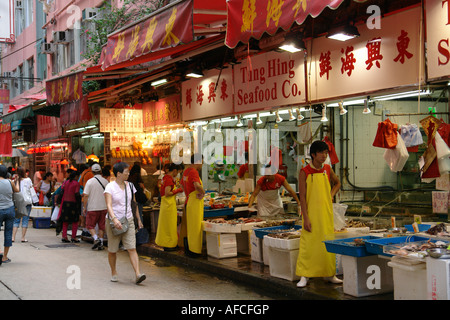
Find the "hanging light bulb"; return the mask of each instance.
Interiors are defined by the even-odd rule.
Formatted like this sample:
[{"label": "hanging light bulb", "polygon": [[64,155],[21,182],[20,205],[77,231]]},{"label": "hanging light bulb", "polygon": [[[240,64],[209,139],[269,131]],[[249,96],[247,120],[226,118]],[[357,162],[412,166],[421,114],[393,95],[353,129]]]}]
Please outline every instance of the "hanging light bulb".
[{"label": "hanging light bulb", "polygon": [[242,120],[241,122],[241,117],[240,116],[236,116],[237,120],[238,120],[236,126],[238,127],[242,127],[243,125]]},{"label": "hanging light bulb", "polygon": [[339,101],[339,107],[340,113],[339,111],[340,115],[343,115],[347,113],[348,111],[344,108],[342,100],[340,103]]},{"label": "hanging light bulb", "polygon": [[217,129],[216,127],[216,132],[219,133],[221,133],[221,125],[220,122]]},{"label": "hanging light bulb", "polygon": [[364,100],[364,107],[363,114],[370,114],[371,112],[370,107],[368,105],[368,100],[366,100],[368,99]]},{"label": "hanging light bulb", "polygon": [[328,120],[326,114],[326,106],[324,103],[322,111],[322,115],[321,122],[328,122]]},{"label": "hanging light bulb", "polygon": [[292,109],[293,108],[289,109],[289,121],[293,121],[296,120],[295,115],[294,117]]},{"label": "hanging light bulb", "polygon": [[114,131],[113,135],[116,136],[117,136],[117,132],[115,128]]},{"label": "hanging light bulb", "polygon": [[280,123],[284,120],[280,117],[278,109],[275,113],[276,115],[276,123]]},{"label": "hanging light bulb", "polygon": [[263,123],[260,117],[260,116],[259,112],[257,116],[256,124],[262,124]]},{"label": "hanging light bulb", "polygon": [[304,116],[300,113],[300,109],[298,108],[296,109],[297,115],[297,120],[300,121],[304,119]]}]

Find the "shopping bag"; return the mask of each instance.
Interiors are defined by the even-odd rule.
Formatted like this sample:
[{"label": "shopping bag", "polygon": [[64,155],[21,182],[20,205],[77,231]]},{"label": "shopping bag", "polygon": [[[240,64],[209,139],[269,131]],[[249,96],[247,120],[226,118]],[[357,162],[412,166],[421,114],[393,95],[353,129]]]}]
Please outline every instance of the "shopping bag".
[{"label": "shopping bag", "polygon": [[58,219],[60,208],[59,206],[55,206],[55,208],[54,208],[52,213],[51,220],[52,221],[56,222]]},{"label": "shopping bag", "polygon": [[136,246],[137,246],[148,243],[149,241],[149,234],[146,228],[142,228],[138,230],[136,234]]},{"label": "shopping bag", "polygon": [[334,228],[335,230],[339,230],[343,229],[346,225],[345,218],[345,214],[348,207],[348,205],[337,203],[333,203],[334,223]]},{"label": "shopping bag", "polygon": [[27,206],[25,202],[23,194],[20,192],[14,192],[13,194],[13,198],[15,209],[15,218],[20,218],[29,214],[28,213],[26,206]]},{"label": "shopping bag", "polygon": [[39,194],[39,206],[43,206],[44,204],[44,195],[41,191]]}]

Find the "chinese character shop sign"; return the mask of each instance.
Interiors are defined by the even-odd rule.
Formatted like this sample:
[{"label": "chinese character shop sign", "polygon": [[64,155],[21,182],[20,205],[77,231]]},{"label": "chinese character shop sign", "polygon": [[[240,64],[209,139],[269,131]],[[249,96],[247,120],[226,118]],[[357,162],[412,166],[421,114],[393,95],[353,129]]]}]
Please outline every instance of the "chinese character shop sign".
[{"label": "chinese character shop sign", "polygon": [[102,68],[105,69],[111,66],[125,61],[129,61],[148,53],[176,46],[181,43],[190,43],[193,39],[193,22],[192,18],[193,6],[193,0],[188,1],[184,1],[176,5],[172,5],[162,12],[150,16],[141,22],[131,26],[123,31],[120,31],[108,37],[107,45],[102,53],[101,60]]},{"label": "chinese character shop sign", "polygon": [[38,141],[48,139],[56,138],[62,135],[62,131],[60,123],[60,118],[49,116],[37,115],[36,119],[37,125],[37,139]]},{"label": "chinese character shop sign", "polygon": [[[419,75],[419,69],[423,74],[424,66],[424,59],[420,52],[420,47],[423,43],[419,40],[420,14],[420,8],[417,7],[382,19],[381,24],[381,29],[370,29],[364,24],[358,26],[361,36],[345,42],[337,41],[323,37],[314,40],[312,48],[312,63],[306,66],[311,69],[310,96],[311,101],[341,97],[348,95],[416,84],[424,80],[424,74]],[[306,47],[311,48],[310,41]]]},{"label": "chinese character shop sign", "polygon": [[46,89],[47,105],[62,104],[67,102],[76,101],[80,100],[83,96],[82,92],[83,72],[78,73],[53,80],[46,81]]},{"label": "chinese character shop sign", "polygon": [[430,79],[435,79],[450,76],[450,0],[426,0],[426,14],[427,36],[427,55],[428,77]]},{"label": "chinese character shop sign", "polygon": [[237,113],[267,109],[278,106],[299,104],[306,102],[304,53],[300,52],[293,54],[270,52],[252,57],[250,64],[247,59],[240,64],[234,66],[234,81],[235,89],[234,108]]},{"label": "chinese character shop sign", "polygon": [[232,70],[230,67],[223,69],[221,73],[217,70],[208,70],[203,78],[189,80],[182,83],[182,117],[183,121],[190,121],[225,115],[229,115],[233,113],[233,85]]},{"label": "chinese character shop sign", "polygon": [[225,43],[228,47],[233,48],[240,42],[247,43],[251,37],[258,39],[266,32],[272,35],[280,28],[287,30],[291,27],[293,23],[302,24],[308,16],[317,17],[325,7],[336,9],[344,0],[228,0],[227,5],[228,17],[226,38]]},{"label": "chinese character shop sign", "polygon": [[181,100],[179,95],[173,95],[175,96],[168,97],[155,102],[147,102],[143,103],[142,109],[143,115],[143,125],[144,131],[151,129],[157,125],[162,125],[174,123],[181,121],[181,110],[180,106]]},{"label": "chinese character shop sign", "polygon": [[121,133],[142,132],[143,130],[142,113],[143,115],[142,109],[130,109],[108,108],[100,108],[99,117],[100,115],[100,132],[114,132]]}]

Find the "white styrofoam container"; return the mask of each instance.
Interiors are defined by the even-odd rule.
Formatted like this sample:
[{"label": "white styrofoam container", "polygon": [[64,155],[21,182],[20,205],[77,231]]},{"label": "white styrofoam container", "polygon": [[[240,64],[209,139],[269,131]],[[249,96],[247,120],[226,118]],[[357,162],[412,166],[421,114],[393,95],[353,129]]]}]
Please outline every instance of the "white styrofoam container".
[{"label": "white styrofoam container", "polygon": [[250,249],[250,253],[252,261],[263,263],[263,240],[259,238],[256,236],[254,231],[252,230],[250,233],[250,245],[249,243]]},{"label": "white styrofoam container", "polygon": [[388,259],[381,258],[377,255],[373,255],[362,257],[357,257],[342,255],[341,259],[342,263],[344,277],[343,288],[343,293],[357,297],[370,296],[394,291],[393,284],[393,269],[387,266]]},{"label": "white styrofoam container", "polygon": [[240,233],[241,231],[241,225],[239,224],[231,225],[233,224],[221,223],[214,223],[206,221],[202,221],[203,230],[207,232],[224,233]]},{"label": "white styrofoam container", "polygon": [[301,278],[296,275],[296,266],[299,250],[286,250],[273,247],[269,247],[270,264],[269,267],[271,276],[291,281],[299,280]]},{"label": "white styrofoam container", "polygon": [[240,253],[248,255],[250,255],[250,239],[249,235],[250,231],[243,231],[243,232],[235,234],[236,238],[237,246],[237,252]]},{"label": "white styrofoam container", "polygon": [[264,265],[268,265],[269,267],[270,263],[269,248],[270,248],[267,244],[263,237],[262,241],[263,253],[263,261]]},{"label": "white styrofoam container", "polygon": [[241,229],[242,231],[246,231],[251,230],[257,227],[266,223],[266,221],[262,221],[260,222],[253,222],[249,223],[241,224]]},{"label": "white styrofoam container", "polygon": [[30,213],[30,217],[37,218],[50,218],[52,213],[52,207],[40,206],[32,206],[31,212]]},{"label": "white styrofoam container", "polygon": [[370,228],[368,227],[360,227],[356,228],[347,228],[345,229],[349,232],[357,233],[355,232],[362,233],[367,233],[367,235],[370,231]]},{"label": "white styrofoam container", "polygon": [[227,234],[229,233],[220,233],[206,232],[206,237],[207,255],[217,258],[222,258],[233,257],[237,256],[237,246],[236,235],[233,233]]},{"label": "white styrofoam container", "polygon": [[427,257],[426,260],[427,282],[427,296],[428,300],[450,300],[450,259],[438,259]]},{"label": "white styrofoam container", "polygon": [[271,237],[267,235],[265,235],[263,240],[267,241],[267,246],[286,250],[292,250],[299,249],[299,244],[300,240],[299,238],[293,239],[284,239]]},{"label": "white styrofoam container", "polygon": [[393,268],[394,296],[394,300],[427,300],[427,279],[426,264],[424,263],[407,265],[407,264],[390,261],[387,265]]}]

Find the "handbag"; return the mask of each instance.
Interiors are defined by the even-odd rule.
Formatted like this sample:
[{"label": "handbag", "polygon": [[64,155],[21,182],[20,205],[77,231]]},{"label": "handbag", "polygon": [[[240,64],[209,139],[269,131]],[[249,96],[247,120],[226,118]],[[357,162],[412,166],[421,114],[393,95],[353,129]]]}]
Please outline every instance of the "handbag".
[{"label": "handbag", "polygon": [[11,184],[11,188],[13,192],[13,200],[15,208],[15,218],[20,218],[29,214],[28,213],[26,206],[27,206],[25,202],[23,194],[19,191],[20,192],[14,192],[14,191]]},{"label": "handbag", "polygon": [[136,234],[136,244],[137,246],[148,243],[149,241],[149,234],[146,228],[142,228],[138,230]]},{"label": "handbag", "polygon": [[118,220],[122,225],[122,229],[117,229],[115,226],[113,221],[110,221],[110,224],[113,235],[115,235],[116,236],[124,233],[127,232],[129,227],[127,217],[126,219],[127,211],[127,206],[128,202],[127,197],[127,192],[126,183],[125,185],[125,216]]}]

